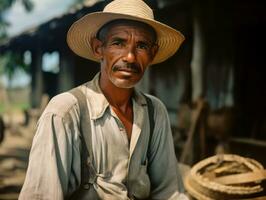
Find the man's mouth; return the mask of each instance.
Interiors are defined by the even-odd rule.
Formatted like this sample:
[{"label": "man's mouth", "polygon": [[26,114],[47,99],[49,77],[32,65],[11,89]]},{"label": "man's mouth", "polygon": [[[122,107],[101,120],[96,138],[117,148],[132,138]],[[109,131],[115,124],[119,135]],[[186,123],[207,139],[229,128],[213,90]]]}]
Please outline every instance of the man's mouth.
[{"label": "man's mouth", "polygon": [[128,73],[140,73],[140,71],[139,67],[135,66],[129,66],[131,67],[125,66],[114,66],[113,71],[116,72],[116,71]]},{"label": "man's mouth", "polygon": [[123,72],[132,73],[138,73],[138,70],[126,68],[122,68],[117,71]]}]

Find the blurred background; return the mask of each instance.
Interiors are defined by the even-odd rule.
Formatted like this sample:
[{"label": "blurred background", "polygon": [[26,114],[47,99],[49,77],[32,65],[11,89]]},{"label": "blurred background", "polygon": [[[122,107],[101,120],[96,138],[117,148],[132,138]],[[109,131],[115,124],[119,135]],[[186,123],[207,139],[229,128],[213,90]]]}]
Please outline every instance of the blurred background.
[{"label": "blurred background", "polygon": [[[191,165],[211,155],[219,153],[232,153],[250,157],[256,159],[266,166],[266,158],[262,152],[266,152],[266,68],[265,64],[266,6],[264,1],[254,0],[147,0],[146,2],[153,8],[156,19],[170,25],[183,33],[187,38],[177,53],[165,62],[151,67],[147,72],[143,80],[138,86],[141,90],[159,97],[165,104],[169,113],[174,138],[176,154],[179,160],[183,163]],[[99,0],[0,0],[0,199],[17,199],[25,174],[29,152],[37,121],[50,98],[59,93],[90,80],[99,70],[98,64],[79,57],[70,51],[66,43],[66,33],[73,22],[88,13],[102,10],[109,1]]]}]

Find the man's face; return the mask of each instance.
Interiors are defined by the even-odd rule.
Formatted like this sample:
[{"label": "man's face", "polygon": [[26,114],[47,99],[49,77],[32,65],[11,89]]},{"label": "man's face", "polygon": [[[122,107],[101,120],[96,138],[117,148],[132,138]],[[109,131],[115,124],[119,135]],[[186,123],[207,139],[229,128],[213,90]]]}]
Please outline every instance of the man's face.
[{"label": "man's face", "polygon": [[157,46],[155,44],[154,37],[151,32],[142,26],[135,24],[131,24],[119,23],[110,26],[106,32],[101,40],[99,47],[100,56],[101,60],[101,78],[102,78],[120,88],[131,88],[135,86],[143,76],[146,69],[151,62],[155,55],[157,50]]}]

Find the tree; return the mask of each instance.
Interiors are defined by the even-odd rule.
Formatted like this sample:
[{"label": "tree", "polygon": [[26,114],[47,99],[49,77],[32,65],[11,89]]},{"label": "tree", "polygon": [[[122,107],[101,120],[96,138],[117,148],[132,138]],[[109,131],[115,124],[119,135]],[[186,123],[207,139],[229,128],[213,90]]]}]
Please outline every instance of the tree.
[{"label": "tree", "polygon": [[[28,66],[24,63],[22,57],[13,52],[5,52],[4,54],[0,55],[0,75],[2,74],[6,74],[10,81],[17,67],[21,68],[22,69],[27,72],[28,70]],[[6,39],[8,37],[7,32],[7,28],[10,24],[4,19],[4,14],[8,9],[12,7],[13,4],[17,1],[21,3],[24,7],[26,11],[30,11],[33,9],[33,5],[32,0],[0,0],[0,43]]]},{"label": "tree", "polygon": [[0,3],[0,42],[6,38],[7,37],[7,33],[6,31],[9,24],[4,18],[4,14],[8,9],[12,7],[12,6],[16,1],[20,1],[26,10],[27,11],[31,11],[33,8],[33,4],[31,0],[1,0]]}]

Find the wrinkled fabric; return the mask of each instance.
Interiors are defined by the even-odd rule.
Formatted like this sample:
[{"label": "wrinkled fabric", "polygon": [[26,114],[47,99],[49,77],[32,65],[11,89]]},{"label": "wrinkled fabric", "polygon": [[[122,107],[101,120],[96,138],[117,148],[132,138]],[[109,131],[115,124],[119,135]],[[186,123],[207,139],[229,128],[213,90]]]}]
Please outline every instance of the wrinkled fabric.
[{"label": "wrinkled fabric", "polygon": [[[149,96],[152,100],[154,107],[155,124],[153,136],[150,142],[150,157],[147,165],[147,160],[144,156],[147,149],[147,143],[150,129],[146,102],[144,97],[139,91],[135,90],[133,98],[133,111],[134,115],[131,141],[128,140],[126,131],[122,123],[110,106],[99,86],[99,74],[91,81],[79,86],[86,97],[90,116],[93,155],[92,156],[92,161],[97,173],[97,179],[93,186],[102,199],[111,200],[128,200],[129,193],[138,198],[145,198],[151,194],[153,200],[165,200],[188,199],[183,193],[182,181],[177,168],[177,163],[174,151],[173,142],[168,116],[165,106],[155,97]],[[26,177],[22,190],[19,197],[20,200],[36,199],[41,200],[58,200],[65,199],[73,193],[79,186],[81,182],[81,162],[80,153],[81,147],[79,123],[80,110],[77,103],[77,99],[69,93],[65,92],[52,98],[39,120],[36,133],[33,140]]]}]

